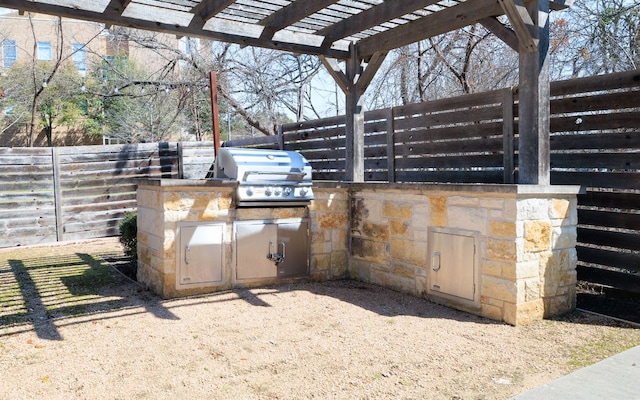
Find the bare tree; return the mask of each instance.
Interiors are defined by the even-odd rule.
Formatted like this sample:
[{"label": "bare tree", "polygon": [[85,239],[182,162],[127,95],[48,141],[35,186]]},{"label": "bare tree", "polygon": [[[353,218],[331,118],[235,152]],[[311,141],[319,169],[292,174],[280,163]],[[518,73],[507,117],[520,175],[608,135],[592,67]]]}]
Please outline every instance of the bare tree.
[{"label": "bare tree", "polygon": [[636,69],[640,67],[640,0],[587,0],[578,2],[570,9],[553,15],[551,59],[552,63],[552,74],[555,79],[572,77],[587,76]]}]

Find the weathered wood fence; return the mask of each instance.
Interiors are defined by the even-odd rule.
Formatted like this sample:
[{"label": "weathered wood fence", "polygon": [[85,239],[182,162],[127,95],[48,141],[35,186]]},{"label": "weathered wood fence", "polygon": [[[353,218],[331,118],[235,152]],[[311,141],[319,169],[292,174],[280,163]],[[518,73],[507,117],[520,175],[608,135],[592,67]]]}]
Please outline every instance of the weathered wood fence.
[{"label": "weathered wood fence", "polygon": [[[614,74],[551,83],[551,180],[553,184],[583,185],[587,193],[578,197],[578,273],[579,279],[640,293],[640,70]],[[365,113],[365,177],[370,181],[410,182],[511,183],[517,179],[518,113],[517,88],[496,91],[380,110]],[[314,179],[340,180],[344,176],[345,160],[344,116],[282,126],[278,136],[250,140],[227,142],[227,146],[245,146],[297,150],[304,154],[314,168]]]},{"label": "weathered wood fence", "polygon": [[0,148],[0,247],[5,247],[119,235],[118,223],[127,213],[136,209],[136,180],[141,178],[160,177],[172,178],[197,176],[204,177],[213,160],[213,144],[209,143],[163,143],[132,145],[92,146],[43,148]]}]

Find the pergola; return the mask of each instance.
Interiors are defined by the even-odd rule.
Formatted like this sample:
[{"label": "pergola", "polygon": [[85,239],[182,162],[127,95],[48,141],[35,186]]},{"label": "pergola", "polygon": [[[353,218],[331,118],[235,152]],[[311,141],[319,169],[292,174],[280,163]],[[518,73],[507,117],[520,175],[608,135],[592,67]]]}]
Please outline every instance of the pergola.
[{"label": "pergola", "polygon": [[[549,149],[549,82],[547,56],[549,44],[549,12],[568,7],[574,0],[264,0],[0,0],[0,6],[15,9],[21,12],[34,12],[134,28],[280,50],[317,55],[346,95],[346,181],[362,182],[364,178],[364,114],[362,96],[390,50],[474,24],[480,23],[519,54],[519,145],[519,183],[548,185],[550,172]],[[507,15],[509,26],[505,25],[497,17]],[[343,70],[338,60],[345,60]]]}]

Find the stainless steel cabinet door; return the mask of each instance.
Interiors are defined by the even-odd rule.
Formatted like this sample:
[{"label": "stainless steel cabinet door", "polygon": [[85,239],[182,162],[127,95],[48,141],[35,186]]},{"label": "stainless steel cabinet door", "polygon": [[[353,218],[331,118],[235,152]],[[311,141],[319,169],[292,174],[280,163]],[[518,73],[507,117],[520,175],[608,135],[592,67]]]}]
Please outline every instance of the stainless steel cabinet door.
[{"label": "stainless steel cabinet door", "polygon": [[279,252],[284,252],[285,259],[278,265],[278,277],[286,277],[307,276],[309,271],[308,221],[293,223],[278,223],[278,240],[277,238]]},{"label": "stainless steel cabinet door", "polygon": [[472,301],[474,300],[476,270],[477,266],[475,260],[475,237],[460,234],[436,232],[432,231],[430,235],[430,251],[429,286],[432,291],[450,295]]},{"label": "stainless steel cabinet door", "polygon": [[277,267],[275,263],[266,256],[275,251],[275,247],[277,243],[277,225],[272,223],[265,223],[261,221],[249,223],[237,223],[235,227],[236,235],[236,279],[240,280],[249,279],[275,277],[277,276]]},{"label": "stainless steel cabinet door", "polygon": [[202,224],[191,226],[180,226],[179,231],[179,237],[177,283],[178,288],[183,287],[198,287],[222,281],[223,249],[223,242],[224,224]]}]

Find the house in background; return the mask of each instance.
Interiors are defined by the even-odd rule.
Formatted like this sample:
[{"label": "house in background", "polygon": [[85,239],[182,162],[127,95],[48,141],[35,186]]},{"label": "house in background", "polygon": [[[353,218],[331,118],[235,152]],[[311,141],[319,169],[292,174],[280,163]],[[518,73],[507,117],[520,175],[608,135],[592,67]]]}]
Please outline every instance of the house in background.
[{"label": "house in background", "polygon": [[[136,64],[153,70],[165,65],[174,54],[146,48],[113,33],[115,29],[122,29],[116,27],[109,29],[100,23],[62,18],[61,23],[61,32],[58,32],[58,17],[41,14],[21,15],[16,12],[8,12],[0,15],[0,37],[1,49],[0,72],[5,81],[0,77],[0,92],[9,94],[11,82],[5,82],[10,69],[35,63],[54,63],[60,50],[65,63],[72,63],[77,72],[78,92],[85,90],[84,81],[93,68],[103,63],[109,63],[115,59],[134,60]],[[52,142],[54,146],[62,146],[96,144],[114,144],[123,142],[115,137],[88,136],[82,127],[60,126],[52,132]],[[0,147],[29,146],[25,122],[15,123],[16,118],[12,117],[13,107],[4,107],[0,112]],[[155,40],[162,42],[169,49],[180,51],[188,54],[200,42],[195,39],[181,38],[164,34],[155,34]],[[47,146],[46,133],[42,131],[32,139],[32,146]],[[46,74],[41,79],[36,76],[36,81],[46,85]],[[63,49],[57,48],[62,43]],[[174,72],[179,74],[179,68]],[[144,32],[147,36],[152,33]]]}]

